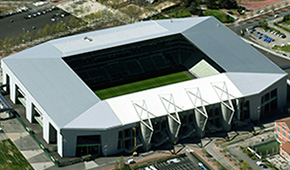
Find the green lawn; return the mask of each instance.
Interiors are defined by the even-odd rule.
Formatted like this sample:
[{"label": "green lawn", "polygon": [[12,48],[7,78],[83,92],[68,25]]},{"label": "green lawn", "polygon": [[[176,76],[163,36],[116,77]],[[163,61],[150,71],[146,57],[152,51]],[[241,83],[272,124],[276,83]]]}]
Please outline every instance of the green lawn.
[{"label": "green lawn", "polygon": [[3,170],[33,170],[33,168],[15,146],[11,141],[9,138],[8,140],[6,140],[0,141],[0,169]]},{"label": "green lawn", "polygon": [[284,22],[287,24],[290,25],[290,20],[288,20]]},{"label": "green lawn", "polygon": [[183,6],[178,6],[176,7],[175,7],[171,9],[164,11],[165,14],[172,17],[173,18],[180,18],[189,17],[193,15]]},{"label": "green lawn", "polygon": [[170,9],[166,10],[163,11],[163,12],[152,17],[153,20],[162,19],[176,18],[180,18],[189,17],[193,15],[188,11],[188,9],[183,6],[177,6]]},{"label": "green lawn", "polygon": [[223,23],[227,23],[234,22],[234,18],[231,17],[227,15],[223,12],[219,10],[211,9],[207,9],[204,13],[205,16],[213,16],[217,18],[217,19]]},{"label": "green lawn", "polygon": [[105,99],[118,96],[135,92],[144,90],[158,87],[166,85],[184,81],[193,79],[194,78],[192,75],[185,71],[186,72],[180,72],[167,75],[153,78],[140,81],[122,85],[100,90],[95,91],[96,95],[101,99]]},{"label": "green lawn", "polygon": [[283,47],[277,46],[272,48],[276,50],[281,50],[286,52],[290,52],[290,46],[288,45]]},{"label": "green lawn", "polygon": [[256,151],[259,155],[264,156],[268,154],[275,153],[275,152],[279,152],[279,146],[280,146],[278,142],[275,140],[261,145],[256,146],[255,145],[252,149]]},{"label": "green lawn", "polygon": [[[290,32],[290,29],[289,28],[284,26],[280,23],[275,22],[274,25],[281,28],[286,31],[289,32]],[[290,24],[290,20],[286,21],[284,22],[289,25]],[[281,33],[280,30],[279,32],[275,31],[278,33],[282,34]],[[282,33],[284,36],[285,34]]]}]

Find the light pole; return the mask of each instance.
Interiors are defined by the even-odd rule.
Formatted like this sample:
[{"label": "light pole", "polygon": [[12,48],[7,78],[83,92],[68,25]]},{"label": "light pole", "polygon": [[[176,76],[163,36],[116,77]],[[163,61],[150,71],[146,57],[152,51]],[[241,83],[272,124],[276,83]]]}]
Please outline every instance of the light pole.
[{"label": "light pole", "polygon": [[22,43],[25,43],[24,34],[25,36],[25,28],[24,27],[22,28],[23,32],[23,36]]},{"label": "light pole", "polygon": [[136,127],[133,127],[134,137],[134,149],[133,156],[137,156],[138,153],[136,151]]}]

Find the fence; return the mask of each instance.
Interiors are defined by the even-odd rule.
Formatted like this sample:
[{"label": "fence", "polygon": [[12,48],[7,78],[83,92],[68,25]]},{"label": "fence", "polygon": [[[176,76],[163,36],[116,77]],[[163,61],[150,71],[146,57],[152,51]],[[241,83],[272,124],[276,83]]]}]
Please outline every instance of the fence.
[{"label": "fence", "polygon": [[268,140],[262,143],[256,145],[250,146],[249,145],[248,150],[254,154],[260,159],[271,156],[272,155],[277,154],[279,151],[279,144],[275,139],[271,138],[273,140]]},{"label": "fence", "polygon": [[200,162],[202,162],[206,169],[212,170],[211,169],[210,167],[209,169],[209,165],[200,159],[198,156],[191,152],[190,154],[196,159]]}]

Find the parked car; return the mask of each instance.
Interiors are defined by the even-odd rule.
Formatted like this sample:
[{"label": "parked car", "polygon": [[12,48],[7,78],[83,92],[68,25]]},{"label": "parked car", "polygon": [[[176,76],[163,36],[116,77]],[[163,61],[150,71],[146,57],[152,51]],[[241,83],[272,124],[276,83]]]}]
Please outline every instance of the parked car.
[{"label": "parked car", "polygon": [[203,164],[204,163],[199,162],[198,165],[198,166],[204,170],[207,170]]},{"label": "parked car", "polygon": [[133,159],[129,159],[128,162],[128,164],[133,164],[137,162]]},{"label": "parked car", "polygon": [[176,158],[168,160],[167,161],[168,164],[172,163],[176,163],[180,162],[180,160]]}]

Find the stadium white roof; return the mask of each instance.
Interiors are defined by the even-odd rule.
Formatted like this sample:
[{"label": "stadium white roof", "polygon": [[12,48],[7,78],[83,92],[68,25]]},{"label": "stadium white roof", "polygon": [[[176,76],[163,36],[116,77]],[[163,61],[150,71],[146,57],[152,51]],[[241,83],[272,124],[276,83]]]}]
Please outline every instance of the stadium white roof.
[{"label": "stadium white roof", "polygon": [[[211,83],[221,82],[225,82],[230,94],[236,98],[257,93],[279,79],[287,75],[281,69],[270,61],[265,57],[243,41],[226,27],[213,17],[201,17],[197,18],[191,18],[149,21],[91,32],[53,40],[23,51],[2,59],[2,64],[6,65],[20,81],[27,90],[47,113],[50,118],[61,128],[107,128],[132,123],[139,120],[133,108],[132,102],[139,100],[146,101],[148,110],[157,116],[166,114],[164,108],[160,103],[160,98],[157,94],[172,94],[177,105],[185,110],[191,107],[190,100],[181,102],[182,98],[188,97],[185,91],[186,88],[199,88],[202,96],[208,103],[214,103],[219,102],[218,97],[213,95],[208,96],[209,92],[214,93],[213,87]],[[167,86],[126,95],[101,101],[61,58],[77,54],[109,48],[141,41],[148,40],[176,34],[180,34],[197,47],[227,72],[222,74],[201,78]],[[244,83],[245,81],[256,82],[258,78],[260,83]],[[205,89],[205,86],[212,90]],[[130,109],[127,109],[127,104]]]}]

